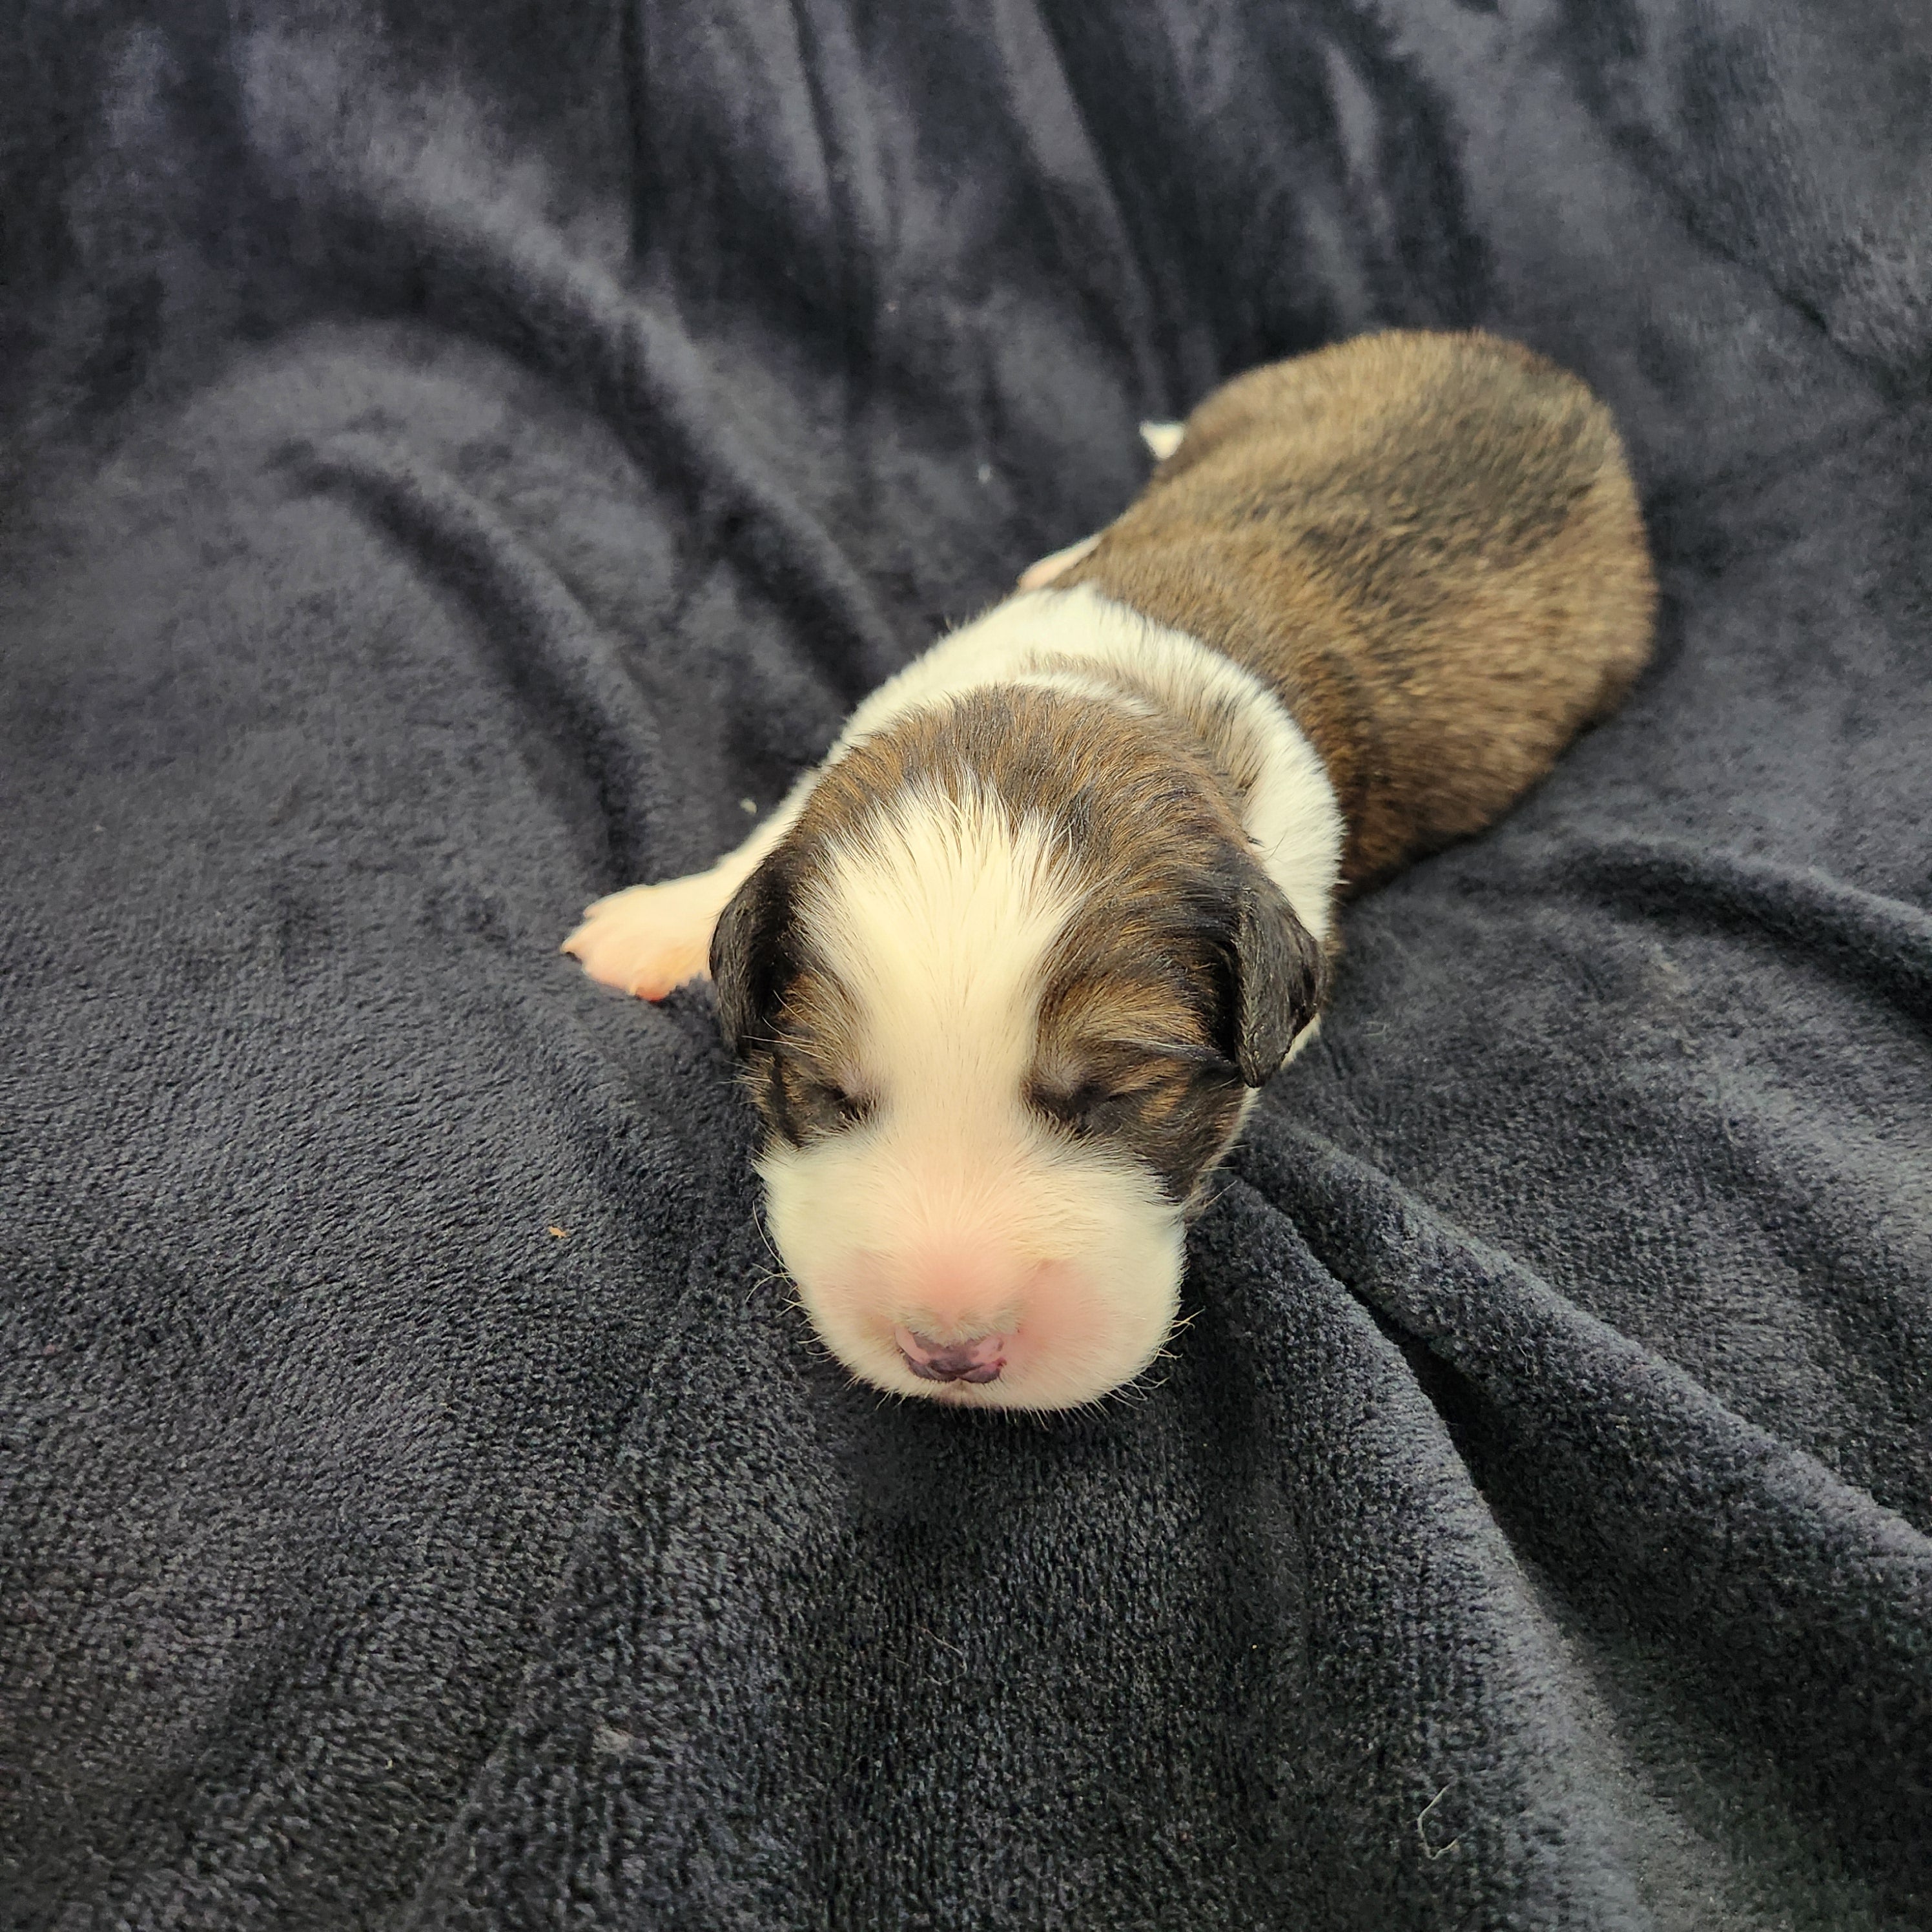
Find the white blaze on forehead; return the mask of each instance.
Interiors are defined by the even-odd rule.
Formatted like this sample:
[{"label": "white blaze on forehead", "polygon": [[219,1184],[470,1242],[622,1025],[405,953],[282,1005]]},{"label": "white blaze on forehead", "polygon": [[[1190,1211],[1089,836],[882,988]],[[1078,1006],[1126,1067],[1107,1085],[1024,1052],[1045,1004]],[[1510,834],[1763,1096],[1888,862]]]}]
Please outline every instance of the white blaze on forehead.
[{"label": "white blaze on forehead", "polygon": [[[1181,1218],[1151,1174],[1131,1160],[1069,1142],[1034,1117],[1024,1098],[1048,956],[1085,895],[1078,856],[1046,823],[1012,818],[996,796],[980,789],[956,799],[931,788],[890,798],[836,848],[797,907],[807,937],[845,992],[854,1029],[852,1070],[878,1104],[862,1125],[796,1147],[773,1142],[760,1157],[772,1233],[819,1334],[852,1371],[883,1389],[974,1406],[1048,1410],[1090,1400],[1141,1373],[1172,1327],[1182,1269]],[[946,1339],[1000,1336],[1004,1372],[985,1384],[934,1383],[916,1377],[900,1347],[900,1330]]]},{"label": "white blaze on forehead", "polygon": [[836,846],[805,908],[806,921],[826,964],[853,997],[862,1022],[860,1072],[893,1107],[961,1108],[982,1114],[990,1104],[1013,1106],[1030,1059],[1045,958],[1081,900],[1078,878],[1064,840],[1036,818],[1014,822],[1000,801],[976,785],[962,796],[920,788],[887,802],[851,839]]}]

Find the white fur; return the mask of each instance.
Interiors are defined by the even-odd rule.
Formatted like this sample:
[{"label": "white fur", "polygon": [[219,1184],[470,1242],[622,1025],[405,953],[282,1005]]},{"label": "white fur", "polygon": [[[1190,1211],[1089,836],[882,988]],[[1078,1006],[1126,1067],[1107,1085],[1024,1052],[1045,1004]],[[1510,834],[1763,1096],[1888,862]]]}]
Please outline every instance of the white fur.
[{"label": "white fur", "polygon": [[[978,1406],[1052,1409],[1093,1399],[1133,1378],[1153,1359],[1174,1319],[1183,1264],[1181,1216],[1137,1162],[1085,1152],[1034,1117],[1023,1099],[1044,957],[1084,889],[1076,857],[1039,824],[1013,827],[990,800],[914,794],[838,850],[821,886],[799,910],[860,1012],[858,1062],[842,1076],[874,1103],[866,1123],[799,1150],[777,1146],[762,1160],[772,1232],[820,1336],[853,1372],[884,1388]],[[1245,788],[1242,818],[1258,860],[1318,941],[1328,934],[1344,831],[1338,803],[1319,758],[1284,706],[1258,679],[1198,641],[1082,586],[1021,593],[942,640],[857,708],[826,764],[910,712],[991,685],[1035,684],[1190,724]],[[656,997],[702,967],[716,920],[736,886],[784,835],[819,777],[812,772],[735,853],[693,880],[632,889],[600,902],[566,944],[597,978]],[[1004,1372],[984,1384],[915,1378],[892,1340],[897,1326],[942,1342],[1010,1336]]]},{"label": "white fur", "polygon": [[1185,436],[1185,424],[1172,422],[1149,422],[1141,424],[1139,433],[1145,446],[1158,461],[1164,461],[1179,448]]},{"label": "white fur", "polygon": [[870,696],[854,712],[827,762],[914,709],[988,686],[1078,676],[1082,692],[1141,709],[1150,700],[1185,717],[1226,704],[1244,740],[1241,749],[1258,774],[1244,806],[1244,820],[1260,862],[1283,892],[1298,917],[1318,941],[1328,936],[1345,831],[1339,806],[1322,760],[1283,704],[1257,677],[1186,634],[1152,621],[1083,584],[1066,590],[1043,590],[1013,596],[944,639]]},{"label": "white fur", "polygon": [[[770,1230],[820,1334],[847,1366],[880,1388],[983,1406],[1054,1409],[1094,1399],[1138,1375],[1159,1348],[1174,1320],[1181,1266],[1181,1216],[1134,1162],[1088,1154],[1036,1118],[1024,1102],[1045,956],[1090,886],[1054,832],[1035,821],[1014,828],[997,800],[915,793],[835,852],[821,884],[796,910],[860,1016],[854,1064],[842,1076],[873,1107],[864,1124],[800,1150],[776,1147],[762,1161]],[[934,1384],[912,1374],[893,1339],[899,1327],[946,1342],[1005,1336],[1004,1372],[988,1384]]]}]

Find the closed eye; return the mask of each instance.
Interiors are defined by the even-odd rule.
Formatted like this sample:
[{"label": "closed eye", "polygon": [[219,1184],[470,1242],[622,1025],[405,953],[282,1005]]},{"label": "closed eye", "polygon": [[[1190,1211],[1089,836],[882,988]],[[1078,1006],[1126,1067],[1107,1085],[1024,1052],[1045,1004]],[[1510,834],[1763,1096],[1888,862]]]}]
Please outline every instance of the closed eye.
[{"label": "closed eye", "polygon": [[854,1093],[837,1083],[818,1083],[817,1097],[822,1110],[834,1113],[848,1126],[860,1125],[873,1113],[876,1103],[872,1096]]},{"label": "closed eye", "polygon": [[1174,1066],[1220,1069],[1232,1066],[1226,1057],[1212,1047],[1192,1042],[1126,1040],[1110,1043],[1112,1052],[1132,1058],[1148,1059]]},{"label": "closed eye", "polygon": [[795,1060],[779,1055],[774,1062],[770,1093],[778,1126],[785,1138],[796,1144],[849,1131],[863,1125],[876,1112],[877,1097],[866,1090],[805,1071]]},{"label": "closed eye", "polygon": [[1093,1042],[1075,1062],[1036,1070],[1024,1088],[1026,1102],[1039,1115],[1076,1138],[1102,1138],[1138,1141],[1150,1132],[1166,1133],[1192,1100],[1217,1092],[1240,1078],[1238,1070],[1214,1048],[1186,1041],[1124,1040]]},{"label": "closed eye", "polygon": [[875,1097],[833,1082],[809,1079],[802,1083],[800,1099],[803,1106],[818,1124],[835,1129],[857,1126],[869,1118],[876,1108]]},{"label": "closed eye", "polygon": [[1191,1198],[1204,1173],[1220,1156],[1240,1119],[1244,1088],[1240,1070],[1214,1050],[1173,1040],[1094,1039],[1052,1043],[1022,1084],[1024,1100],[1042,1127],[1080,1150],[1075,1158],[1137,1161],[1150,1170],[1168,1198],[1178,1206]]},{"label": "closed eye", "polygon": [[1035,1084],[1028,1090],[1029,1104],[1054,1124],[1080,1136],[1103,1132],[1136,1106],[1135,1095],[1090,1080],[1070,1090],[1058,1090]]}]

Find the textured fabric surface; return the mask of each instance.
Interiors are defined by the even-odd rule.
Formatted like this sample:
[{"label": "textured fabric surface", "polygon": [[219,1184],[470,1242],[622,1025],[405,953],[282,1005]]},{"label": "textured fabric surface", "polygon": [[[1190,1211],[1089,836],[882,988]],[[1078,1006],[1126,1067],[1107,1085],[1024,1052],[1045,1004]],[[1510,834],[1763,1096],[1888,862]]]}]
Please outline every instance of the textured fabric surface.
[{"label": "textured fabric surface", "polygon": [[[1932,1924],[1932,46],[1914,0],[1306,0],[578,4],[104,3],[14,8],[0,27],[0,1923],[24,1926],[1244,1928],[1862,1928]],[[1658,659],[1631,702],[1503,826],[1353,908],[1338,998],[1320,1042],[1276,1085],[1192,1242],[1186,1327],[1154,1385],[1096,1414],[1038,1425],[879,1402],[817,1354],[760,1238],[743,1106],[700,990],[651,1010],[589,987],[554,947],[590,896],[707,863],[825,746],[857,696],[1044,553],[1110,517],[1144,474],[1135,430],[1251,362],[1378,324],[1489,326],[1575,367],[1616,410],[1645,496],[1666,598]]]}]

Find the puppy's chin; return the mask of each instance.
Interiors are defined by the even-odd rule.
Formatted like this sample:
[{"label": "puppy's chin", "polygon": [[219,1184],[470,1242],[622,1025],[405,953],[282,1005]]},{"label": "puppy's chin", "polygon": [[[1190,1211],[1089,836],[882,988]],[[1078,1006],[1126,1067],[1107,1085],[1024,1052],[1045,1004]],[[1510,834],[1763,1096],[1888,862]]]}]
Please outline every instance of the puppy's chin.
[{"label": "puppy's chin", "polygon": [[797,1148],[774,1147],[761,1160],[770,1230],[820,1340],[855,1376],[884,1390],[964,1406],[1052,1412],[1089,1403],[1136,1380],[1152,1363],[1174,1324],[1184,1263],[1183,1216],[1134,1162],[1091,1157],[1041,1132],[912,1136],[880,1126]]}]

